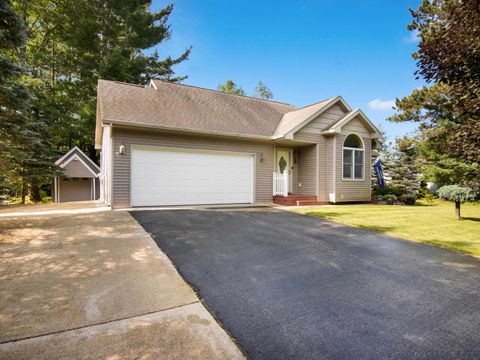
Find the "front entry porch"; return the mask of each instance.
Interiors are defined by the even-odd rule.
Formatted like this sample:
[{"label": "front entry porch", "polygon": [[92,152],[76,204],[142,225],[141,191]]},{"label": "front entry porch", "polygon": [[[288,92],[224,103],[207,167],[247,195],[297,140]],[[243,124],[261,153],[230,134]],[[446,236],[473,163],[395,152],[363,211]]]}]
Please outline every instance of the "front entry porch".
[{"label": "front entry porch", "polygon": [[277,147],[275,150],[274,171],[272,175],[273,189],[273,202],[278,205],[291,206],[311,205],[318,204],[317,191],[317,152],[316,145],[311,144],[306,146],[290,147]]}]

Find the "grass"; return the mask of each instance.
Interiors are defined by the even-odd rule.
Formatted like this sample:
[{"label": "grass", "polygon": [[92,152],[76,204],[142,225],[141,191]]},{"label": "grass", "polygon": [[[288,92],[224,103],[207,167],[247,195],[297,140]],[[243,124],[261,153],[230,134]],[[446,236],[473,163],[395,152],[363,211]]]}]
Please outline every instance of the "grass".
[{"label": "grass", "polygon": [[462,221],[456,221],[455,216],[454,203],[436,200],[431,206],[419,201],[415,206],[395,205],[333,205],[295,209],[294,211],[312,216],[317,216],[342,223],[377,232],[418,242],[430,244],[480,257],[480,205],[461,204]]}]

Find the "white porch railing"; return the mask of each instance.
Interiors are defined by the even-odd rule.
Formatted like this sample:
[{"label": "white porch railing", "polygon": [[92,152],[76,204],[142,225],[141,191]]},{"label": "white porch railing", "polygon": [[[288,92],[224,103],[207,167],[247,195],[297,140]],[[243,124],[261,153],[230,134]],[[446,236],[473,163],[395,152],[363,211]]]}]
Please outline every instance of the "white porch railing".
[{"label": "white porch railing", "polygon": [[289,184],[289,176],[288,172],[285,171],[284,173],[278,173],[274,172],[273,175],[273,196],[279,195],[280,196],[288,196]]}]

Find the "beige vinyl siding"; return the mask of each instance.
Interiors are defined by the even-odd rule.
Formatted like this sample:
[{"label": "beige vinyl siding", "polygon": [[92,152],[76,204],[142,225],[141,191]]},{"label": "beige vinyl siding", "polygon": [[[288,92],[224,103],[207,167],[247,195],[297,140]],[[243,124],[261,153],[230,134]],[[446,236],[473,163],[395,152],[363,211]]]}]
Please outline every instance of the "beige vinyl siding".
[{"label": "beige vinyl siding", "polygon": [[[347,114],[346,112],[340,105],[334,105],[316,118],[300,130],[294,134],[294,140],[299,141],[303,141],[314,142],[318,144],[318,164],[317,168],[318,174],[318,190],[310,193],[309,195],[316,194],[318,201],[329,201],[329,193],[334,191],[333,186],[333,142],[331,138],[327,138],[320,133]],[[301,193],[305,193],[305,189],[303,189]]]},{"label": "beige vinyl siding", "polygon": [[94,176],[91,171],[89,171],[81,161],[75,160],[71,160],[63,169],[63,173],[66,177],[73,178],[90,178],[94,177]]},{"label": "beige vinyl siding", "polygon": [[346,134],[350,133],[354,133],[361,136],[363,138],[369,138],[368,142],[371,142],[370,138],[371,136],[367,129],[360,118],[357,116],[342,127],[342,133]]},{"label": "beige vinyl siding", "polygon": [[343,142],[349,131],[345,131],[345,134],[337,134],[336,159],[336,202],[371,201],[371,174],[370,170],[371,166],[371,141],[370,137],[362,137],[364,145],[364,180],[342,180],[343,160]]},{"label": "beige vinyl siding", "polygon": [[347,113],[338,105],[334,105],[309,123],[304,127],[294,134],[294,140],[301,140],[307,138],[312,138],[311,135],[317,135],[316,139],[318,140],[321,132],[344,116]]},{"label": "beige vinyl siding", "polygon": [[92,200],[92,196],[93,186],[92,181],[96,181],[96,179],[90,178],[80,178],[66,179],[58,178],[57,187],[58,185],[59,202],[84,201],[88,200]]},{"label": "beige vinyl siding", "polygon": [[321,141],[322,135],[305,132],[298,132],[294,134],[294,140],[297,141],[307,142],[314,143]]},{"label": "beige vinyl siding", "polygon": [[317,145],[301,147],[298,150],[298,183],[301,183],[301,187],[298,187],[297,193],[300,195],[317,195]]},{"label": "beige vinyl siding", "polygon": [[[118,152],[118,147],[123,144],[125,147],[125,155],[114,155],[113,164],[113,183],[112,206],[114,208],[130,207],[130,153],[132,144],[142,145],[201,149],[252,153],[256,153],[255,176],[255,201],[272,201],[272,166],[274,159],[273,145],[269,142],[213,137],[177,134],[150,130],[148,131],[114,127],[112,132],[113,136],[113,153]],[[260,162],[260,154],[263,153],[264,162]]]}]

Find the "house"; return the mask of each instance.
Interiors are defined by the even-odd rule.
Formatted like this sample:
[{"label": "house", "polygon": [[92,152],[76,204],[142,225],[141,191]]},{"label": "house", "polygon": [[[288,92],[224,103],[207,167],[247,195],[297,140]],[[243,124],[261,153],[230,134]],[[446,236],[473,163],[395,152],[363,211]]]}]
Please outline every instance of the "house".
[{"label": "house", "polygon": [[371,148],[380,132],[360,109],[353,109],[339,96],[300,108],[284,103],[231,94],[187,85],[152,80],[148,87],[102,80],[98,84],[96,131],[95,138],[96,148],[101,150],[101,198],[114,208],[202,204],[221,204],[274,202],[286,204],[364,202],[371,200]]},{"label": "house", "polygon": [[100,173],[100,168],[81,150],[75,146],[54,163],[62,170],[63,175],[54,177],[52,196],[53,202],[67,202],[74,201],[95,200],[99,199],[100,189],[100,183],[99,179]]}]

